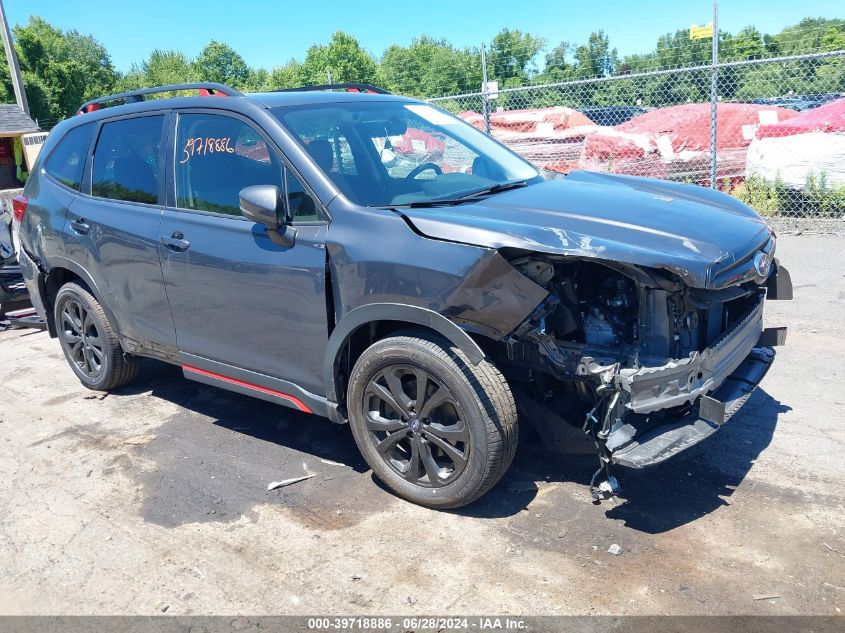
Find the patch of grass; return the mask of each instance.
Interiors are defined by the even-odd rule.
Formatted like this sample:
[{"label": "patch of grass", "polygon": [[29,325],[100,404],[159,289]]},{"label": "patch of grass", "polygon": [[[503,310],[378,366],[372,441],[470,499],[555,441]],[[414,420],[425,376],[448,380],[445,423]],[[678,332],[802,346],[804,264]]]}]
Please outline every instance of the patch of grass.
[{"label": "patch of grass", "polygon": [[752,175],[743,182],[736,185],[731,194],[763,216],[769,216],[778,215],[788,207],[784,204],[788,195],[784,182],[778,177],[772,185],[756,175]]},{"label": "patch of grass", "polygon": [[810,172],[806,179],[804,188],[800,190],[787,187],[779,174],[772,183],[754,174],[735,186],[731,194],[764,216],[787,216],[841,218],[845,217],[845,186],[829,186],[826,173],[822,171],[818,173]]}]

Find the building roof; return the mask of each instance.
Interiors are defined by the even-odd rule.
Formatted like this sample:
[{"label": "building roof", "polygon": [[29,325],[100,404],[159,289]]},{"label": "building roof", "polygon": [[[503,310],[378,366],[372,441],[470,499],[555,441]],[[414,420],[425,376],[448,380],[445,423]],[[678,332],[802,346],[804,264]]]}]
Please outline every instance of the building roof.
[{"label": "building roof", "polygon": [[18,132],[27,132],[40,131],[38,125],[16,104],[0,104],[0,134]]}]

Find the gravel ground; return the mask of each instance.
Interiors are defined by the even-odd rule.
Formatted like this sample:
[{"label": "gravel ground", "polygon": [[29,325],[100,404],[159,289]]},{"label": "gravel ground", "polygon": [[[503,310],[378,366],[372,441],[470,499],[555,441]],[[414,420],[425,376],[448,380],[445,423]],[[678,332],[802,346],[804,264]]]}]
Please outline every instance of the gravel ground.
[{"label": "gravel ground", "polygon": [[[642,472],[620,471],[626,499],[592,505],[587,489],[593,459],[548,454],[534,441],[526,441],[506,479],[478,503],[456,512],[434,512],[400,501],[377,484],[358,455],[347,427],[185,380],[177,368],[148,361],[137,384],[101,399],[82,388],[64,362],[58,344],[44,333],[19,330],[0,334],[0,614],[313,614],[317,613],[686,614],[839,614],[845,607],[845,389],[845,273],[841,237],[787,236],[780,238],[779,255],[792,272],[796,300],[768,304],[767,322],[791,327],[788,342],[762,385],[742,411],[713,438],[658,467]],[[318,476],[269,493],[267,483],[308,473]],[[607,553],[615,543],[622,554]]]}]

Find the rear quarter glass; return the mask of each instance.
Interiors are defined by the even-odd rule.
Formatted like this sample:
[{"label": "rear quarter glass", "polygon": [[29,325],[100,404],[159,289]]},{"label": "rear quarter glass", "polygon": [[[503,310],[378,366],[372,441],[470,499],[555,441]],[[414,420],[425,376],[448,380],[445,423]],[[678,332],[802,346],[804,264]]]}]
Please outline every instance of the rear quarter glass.
[{"label": "rear quarter glass", "polygon": [[69,188],[79,191],[81,187],[82,175],[86,156],[94,129],[94,123],[89,123],[70,130],[64,137],[59,140],[57,145],[45,161],[44,170],[51,178]]}]

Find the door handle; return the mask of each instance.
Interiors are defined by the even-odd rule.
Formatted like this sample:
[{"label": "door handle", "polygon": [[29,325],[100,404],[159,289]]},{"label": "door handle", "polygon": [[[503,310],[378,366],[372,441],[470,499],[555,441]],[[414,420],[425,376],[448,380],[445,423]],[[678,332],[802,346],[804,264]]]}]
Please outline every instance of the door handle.
[{"label": "door handle", "polygon": [[163,244],[172,250],[178,252],[186,251],[190,246],[190,242],[184,238],[184,236],[181,232],[177,231],[170,236],[162,236],[161,239],[162,244]]},{"label": "door handle", "polygon": [[82,218],[78,218],[71,221],[70,224],[71,229],[78,234],[82,235],[87,234],[90,230],[90,225]]}]

